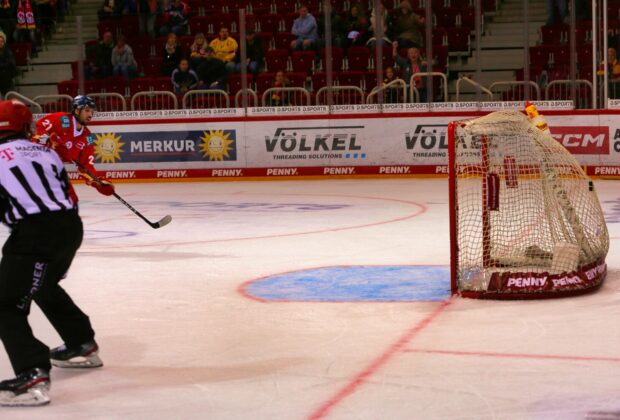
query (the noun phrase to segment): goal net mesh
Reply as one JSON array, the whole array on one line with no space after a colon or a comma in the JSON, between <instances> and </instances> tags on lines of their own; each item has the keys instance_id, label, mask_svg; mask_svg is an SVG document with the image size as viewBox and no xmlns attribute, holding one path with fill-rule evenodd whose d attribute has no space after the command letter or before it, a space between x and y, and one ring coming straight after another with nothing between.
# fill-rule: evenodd
<instances>
[{"instance_id":1,"label":"goal net mesh","mask_svg":"<svg viewBox=\"0 0 620 420\"><path fill-rule=\"evenodd\" d=\"M606 270L604 259L608 250L609 238L601 207L592 182L569 152L546 131L539 130L524 114L514 111L500 111L472 120L453 123L450 131L451 175L451 192L455 207L452 230L454 244L453 285L460 292L479 294L501 294L525 297L529 294L557 294L582 291L600 285Z\"/></svg>"}]
</instances>

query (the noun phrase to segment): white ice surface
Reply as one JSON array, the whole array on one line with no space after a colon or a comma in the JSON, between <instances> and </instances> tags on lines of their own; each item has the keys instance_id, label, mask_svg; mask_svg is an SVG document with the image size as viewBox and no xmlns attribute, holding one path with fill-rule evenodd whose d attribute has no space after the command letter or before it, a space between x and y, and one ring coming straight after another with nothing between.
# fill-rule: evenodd
<instances>
[{"instance_id":1,"label":"white ice surface","mask_svg":"<svg viewBox=\"0 0 620 420\"><path fill-rule=\"evenodd\" d=\"M105 367L88 371L52 370L51 406L34 409L0 409L0 419L308 419L314 414L330 419L582 419L591 411L620 411L620 292L619 223L609 224L612 237L608 277L600 292L577 298L528 302L488 302L456 298L443 308L441 303L262 303L243 296L237 289L244 282L272 274L331 265L449 264L447 180L367 180L149 184L118 184L118 192L153 221L171 213L174 222L158 231L150 228L114 199L101 197L89 187L77 187L87 235L64 286L93 321ZM596 182L608 218L620 221L620 182ZM30 318L36 335L52 347L61 340L36 308ZM0 377L13 377L6 354L0 351Z\"/></svg>"}]
</instances>

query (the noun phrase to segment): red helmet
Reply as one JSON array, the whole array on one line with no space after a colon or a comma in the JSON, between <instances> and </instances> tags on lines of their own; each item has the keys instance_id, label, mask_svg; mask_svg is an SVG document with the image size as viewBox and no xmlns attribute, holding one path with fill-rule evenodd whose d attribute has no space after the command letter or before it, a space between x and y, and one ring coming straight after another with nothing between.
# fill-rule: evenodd
<instances>
[{"instance_id":1,"label":"red helmet","mask_svg":"<svg viewBox=\"0 0 620 420\"><path fill-rule=\"evenodd\" d=\"M10 99L12 100L0 101L0 132L5 133L13 133L18 134L23 133L28 135L31 134L33 117L32 113L28 107L18 100L14 99Z\"/></svg>"}]
</instances>

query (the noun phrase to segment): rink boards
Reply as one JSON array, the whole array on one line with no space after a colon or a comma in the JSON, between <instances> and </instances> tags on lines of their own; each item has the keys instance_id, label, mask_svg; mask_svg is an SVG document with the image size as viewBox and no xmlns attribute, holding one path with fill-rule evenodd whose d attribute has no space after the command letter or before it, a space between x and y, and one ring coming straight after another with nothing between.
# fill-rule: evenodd
<instances>
[{"instance_id":1,"label":"rink boards","mask_svg":"<svg viewBox=\"0 0 620 420\"><path fill-rule=\"evenodd\" d=\"M302 107L193 110L143 111L99 113L91 125L96 153L97 167L111 180L189 180L250 178L341 177L447 176L447 124L451 121L469 119L500 109L523 109L522 103L513 103L462 103L436 104L431 108L423 104L373 105L326 107ZM566 147L584 167L589 175L610 178L620 177L620 111L609 110L589 111L570 111L563 102L540 102L539 108L546 118L555 139ZM70 173L71 178L77 178L77 173Z\"/></svg>"}]
</instances>

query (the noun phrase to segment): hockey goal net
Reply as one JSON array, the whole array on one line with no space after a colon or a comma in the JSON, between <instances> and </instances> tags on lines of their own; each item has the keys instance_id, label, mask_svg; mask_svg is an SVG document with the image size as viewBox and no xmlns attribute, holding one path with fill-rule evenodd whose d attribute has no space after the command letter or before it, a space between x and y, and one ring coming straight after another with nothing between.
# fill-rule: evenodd
<instances>
[{"instance_id":1,"label":"hockey goal net","mask_svg":"<svg viewBox=\"0 0 620 420\"><path fill-rule=\"evenodd\" d=\"M601 207L592 182L568 151L545 131L535 126L526 115L516 111L500 111L473 120L454 122L449 125L450 205L452 291L467 297L503 299L542 298L578 294L598 288L606 275L605 257L608 250L609 238Z\"/></svg>"}]
</instances>

